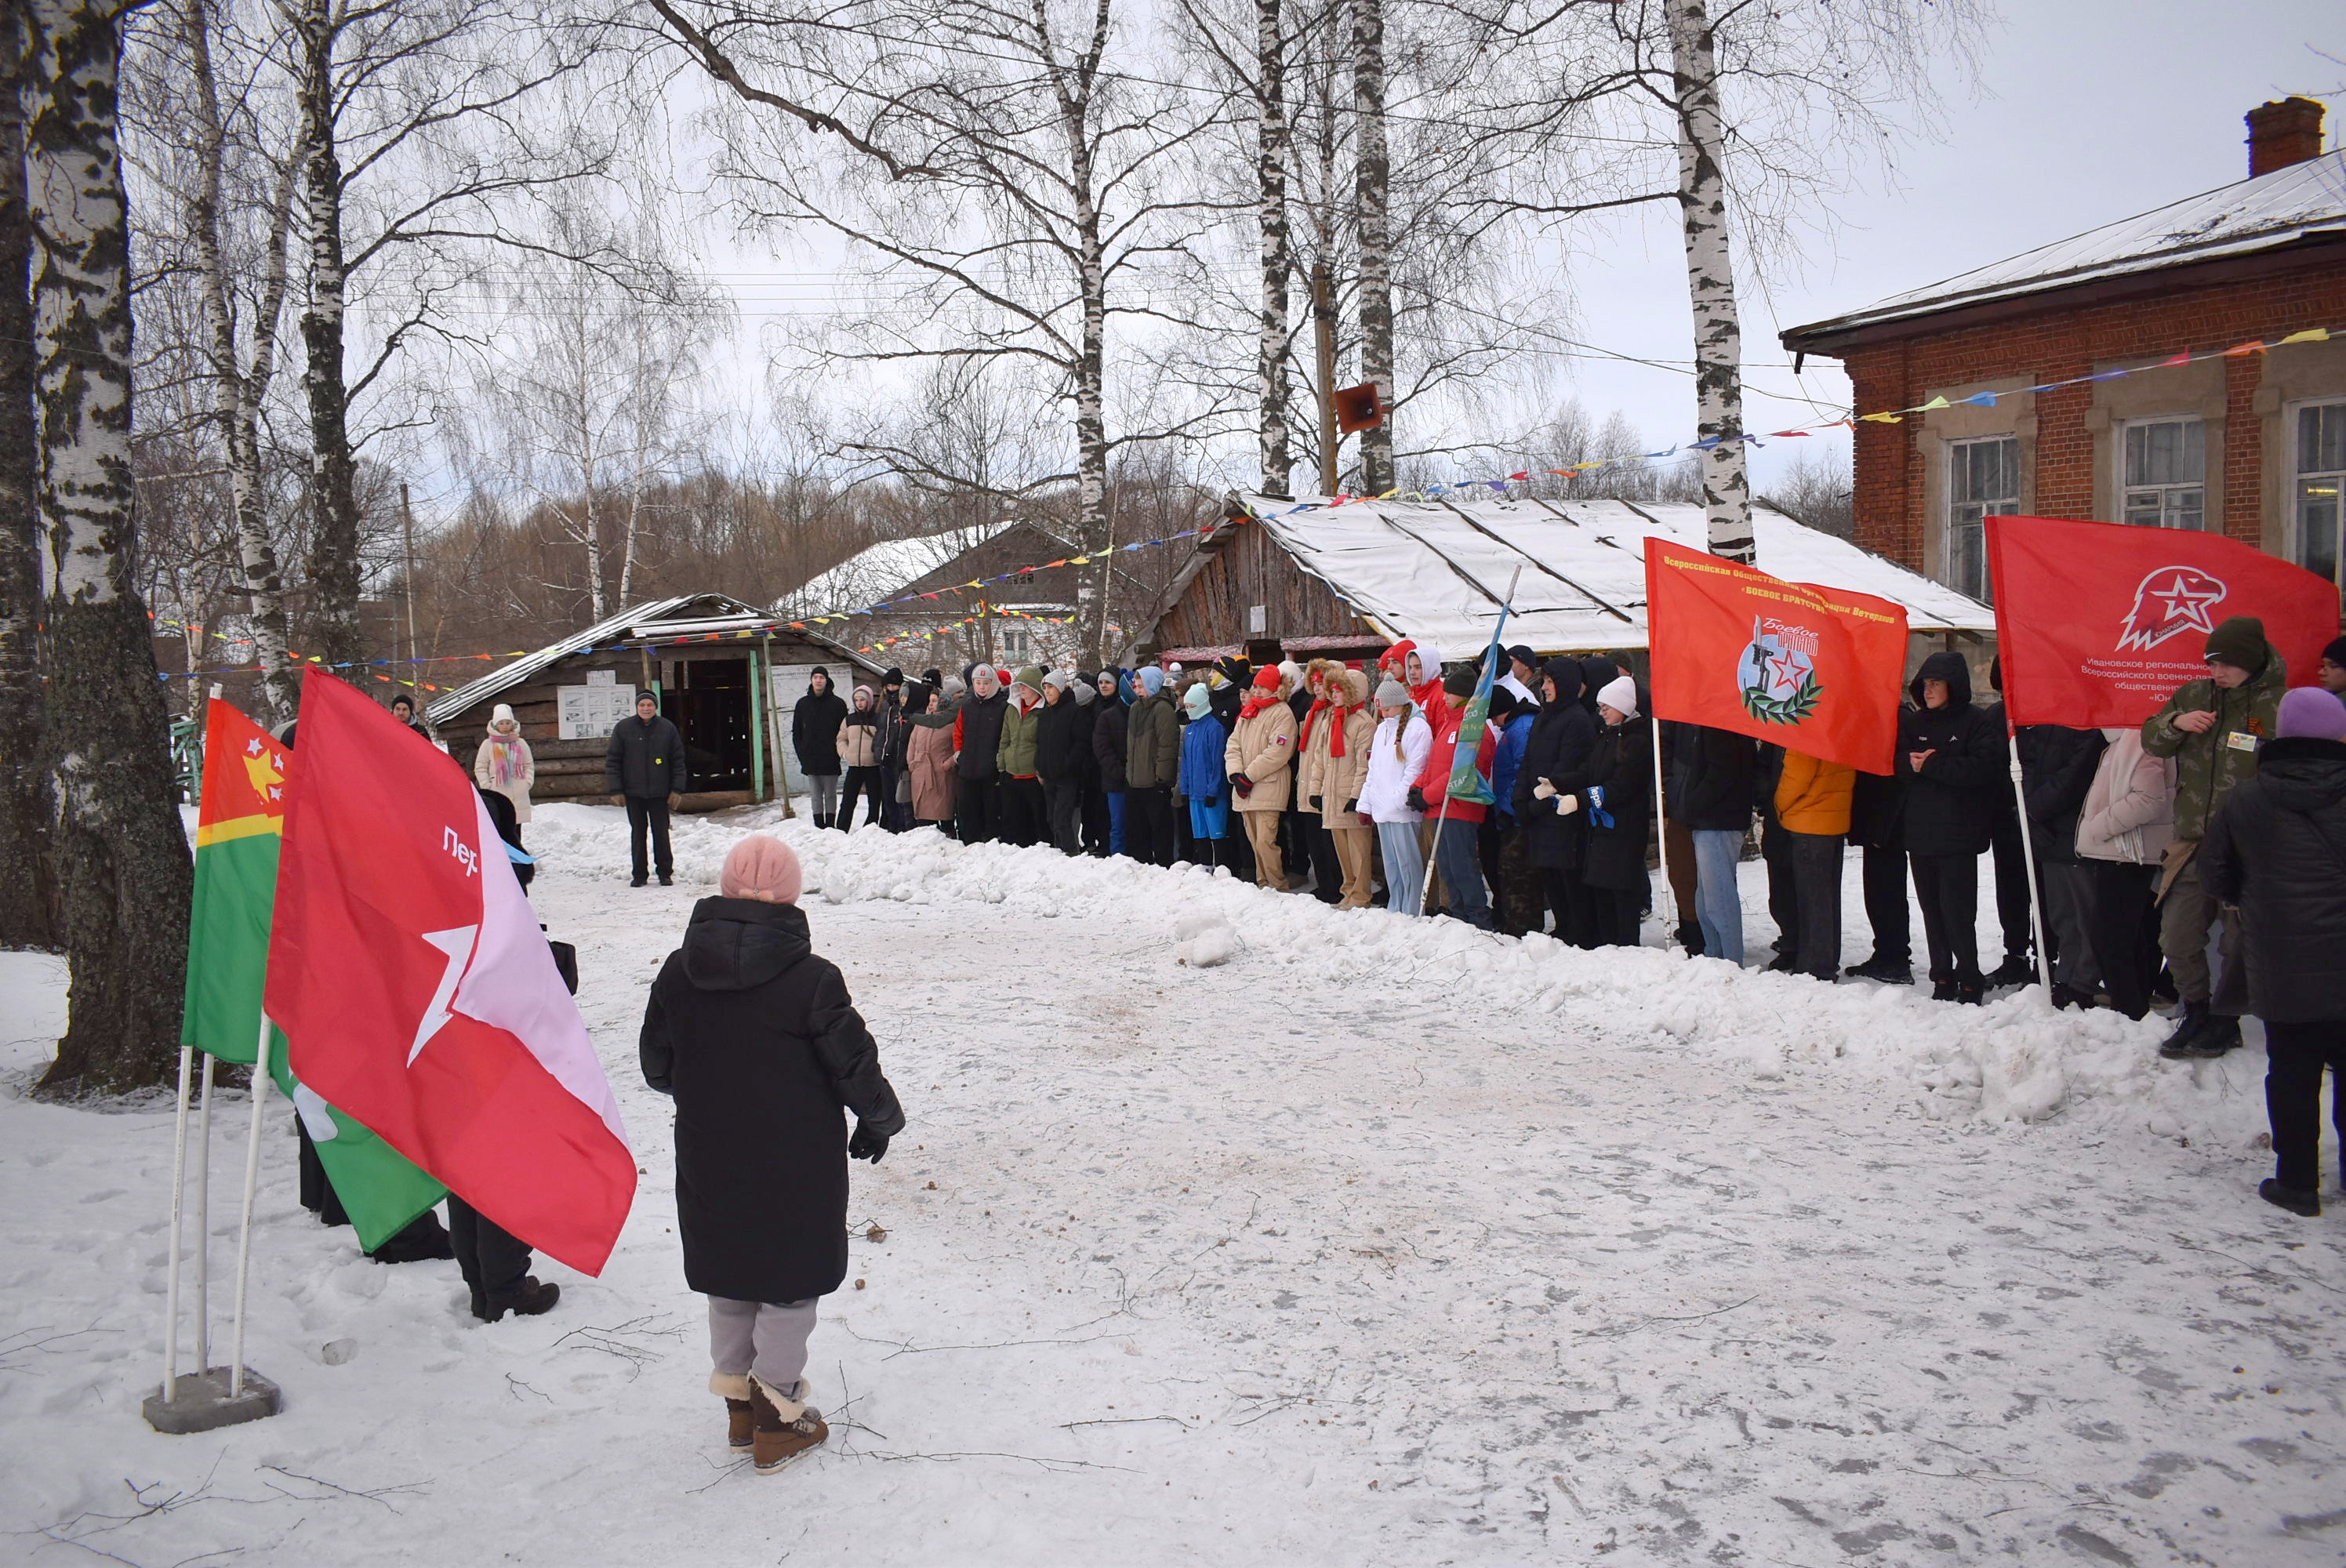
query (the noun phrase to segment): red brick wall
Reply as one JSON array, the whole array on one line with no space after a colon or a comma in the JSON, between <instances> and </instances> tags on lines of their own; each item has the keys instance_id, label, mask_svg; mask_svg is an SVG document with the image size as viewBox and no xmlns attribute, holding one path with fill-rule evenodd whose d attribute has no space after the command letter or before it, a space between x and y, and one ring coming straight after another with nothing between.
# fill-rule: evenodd
<instances>
[{"instance_id":1,"label":"red brick wall","mask_svg":"<svg viewBox=\"0 0 2346 1568\"><path fill-rule=\"evenodd\" d=\"M1936 388L2014 377L2040 382L2085 374L2111 361L2227 348L2251 340L2273 341L2307 328L2346 326L2346 274L2332 262L2290 275L2178 290L2168 297L2041 314L1979 327L1932 334L1925 321L1913 337L1852 350L1846 362L1859 412L1917 406ZM1912 418L1897 424L1861 422L1854 430L1854 501L1856 542L1926 572L1922 423ZM2086 418L2095 388L2082 385L2035 396L2037 426L2033 478L2034 508L2042 515L2091 517L2096 450ZM2254 543L2262 537L2262 423L2250 407L2264 363L2259 354L2227 361L2222 524L2227 534Z\"/></svg>"}]
</instances>

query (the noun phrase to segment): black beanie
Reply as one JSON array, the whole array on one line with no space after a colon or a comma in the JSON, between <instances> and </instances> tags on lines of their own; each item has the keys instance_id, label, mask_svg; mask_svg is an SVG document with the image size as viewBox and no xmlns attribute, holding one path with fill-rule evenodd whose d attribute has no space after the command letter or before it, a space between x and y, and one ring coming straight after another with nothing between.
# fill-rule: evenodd
<instances>
[{"instance_id":1,"label":"black beanie","mask_svg":"<svg viewBox=\"0 0 2346 1568\"><path fill-rule=\"evenodd\" d=\"M882 676L882 686L901 686L905 682L902 668L889 667Z\"/></svg>"},{"instance_id":2,"label":"black beanie","mask_svg":"<svg viewBox=\"0 0 2346 1568\"><path fill-rule=\"evenodd\" d=\"M2321 657L2331 663L2346 668L2346 636L2332 640L2323 650Z\"/></svg>"},{"instance_id":3,"label":"black beanie","mask_svg":"<svg viewBox=\"0 0 2346 1568\"><path fill-rule=\"evenodd\" d=\"M1480 677L1475 665L1461 663L1451 666L1443 676L1443 683L1444 691L1449 694L1463 697L1471 697L1476 688Z\"/></svg>"},{"instance_id":4,"label":"black beanie","mask_svg":"<svg viewBox=\"0 0 2346 1568\"><path fill-rule=\"evenodd\" d=\"M1488 717L1493 720L1502 720L1511 716L1519 704L1515 693L1509 688L1502 686L1494 686L1488 708Z\"/></svg>"},{"instance_id":5,"label":"black beanie","mask_svg":"<svg viewBox=\"0 0 2346 1568\"><path fill-rule=\"evenodd\" d=\"M2232 616L2220 623L2206 640L2205 658L2208 662L2220 662L2249 671L2251 675L2260 672L2266 664L2266 640L2261 620L2251 616Z\"/></svg>"}]
</instances>

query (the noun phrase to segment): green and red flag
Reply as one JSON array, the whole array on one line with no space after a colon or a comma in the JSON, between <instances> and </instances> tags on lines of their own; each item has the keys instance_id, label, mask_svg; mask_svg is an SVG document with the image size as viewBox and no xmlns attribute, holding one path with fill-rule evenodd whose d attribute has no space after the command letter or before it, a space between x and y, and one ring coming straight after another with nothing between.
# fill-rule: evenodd
<instances>
[{"instance_id":1,"label":"green and red flag","mask_svg":"<svg viewBox=\"0 0 2346 1568\"><path fill-rule=\"evenodd\" d=\"M257 1059L290 759L287 749L225 701L209 702L196 847L195 876L184 1005L183 1043L223 1061L251 1065ZM330 1106L291 1075L284 1033L272 1030L268 1066L279 1087L293 1101L316 1145L322 1166L366 1250L378 1247L444 1196L444 1188L362 1125Z\"/></svg>"}]
</instances>

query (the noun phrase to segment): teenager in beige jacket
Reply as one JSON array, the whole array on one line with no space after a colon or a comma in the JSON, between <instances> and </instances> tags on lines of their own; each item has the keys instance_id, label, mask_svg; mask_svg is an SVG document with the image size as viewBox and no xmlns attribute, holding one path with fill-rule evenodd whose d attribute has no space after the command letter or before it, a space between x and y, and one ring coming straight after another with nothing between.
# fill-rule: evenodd
<instances>
[{"instance_id":1,"label":"teenager in beige jacket","mask_svg":"<svg viewBox=\"0 0 2346 1568\"><path fill-rule=\"evenodd\" d=\"M1332 704L1315 728L1311 748L1317 766L1307 795L1318 797L1320 820L1331 836L1342 876L1340 909L1365 908L1372 899L1373 825L1361 816L1358 799L1364 787L1377 720L1369 705L1368 677L1362 671L1339 668L1327 677Z\"/></svg>"},{"instance_id":2,"label":"teenager in beige jacket","mask_svg":"<svg viewBox=\"0 0 2346 1568\"><path fill-rule=\"evenodd\" d=\"M1296 720L1282 697L1284 679L1274 666L1259 670L1225 748L1225 764L1235 797L1232 804L1244 820L1256 860L1258 884L1275 891L1289 891L1278 840L1280 817L1288 805L1293 782Z\"/></svg>"}]
</instances>

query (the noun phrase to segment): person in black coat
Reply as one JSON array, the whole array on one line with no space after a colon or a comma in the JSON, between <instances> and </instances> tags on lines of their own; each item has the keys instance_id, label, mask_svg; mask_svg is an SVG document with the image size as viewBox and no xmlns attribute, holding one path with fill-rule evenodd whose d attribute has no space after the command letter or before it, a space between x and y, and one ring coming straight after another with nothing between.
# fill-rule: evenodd
<instances>
[{"instance_id":1,"label":"person in black coat","mask_svg":"<svg viewBox=\"0 0 2346 1568\"><path fill-rule=\"evenodd\" d=\"M1596 945L1639 945L1641 916L1651 888L1645 860L1652 809L1652 738L1648 720L1638 714L1637 690L1628 677L1617 677L1600 692L1597 708L1605 727L1597 733L1588 769L1588 782L1579 792L1581 814L1587 821L1581 877L1592 909Z\"/></svg>"},{"instance_id":2,"label":"person in black coat","mask_svg":"<svg viewBox=\"0 0 2346 1568\"><path fill-rule=\"evenodd\" d=\"M1759 747L1751 738L1711 727L1678 724L1674 752L1678 780L1670 804L1672 817L1688 829L1698 871L1697 893L1702 953L1740 965L1744 957L1741 910L1736 870L1752 820Z\"/></svg>"},{"instance_id":3,"label":"person in black coat","mask_svg":"<svg viewBox=\"0 0 2346 1568\"><path fill-rule=\"evenodd\" d=\"M875 708L881 773L882 821L888 831L904 832L911 825L908 799L900 799L906 770L912 714L923 709L908 704L904 672L892 667L884 672Z\"/></svg>"},{"instance_id":4,"label":"person in black coat","mask_svg":"<svg viewBox=\"0 0 2346 1568\"><path fill-rule=\"evenodd\" d=\"M1844 969L1845 975L1899 985L1912 984L1911 914L1907 892L1907 868L1901 826L1902 787L1896 776L1858 772L1853 788L1849 843L1861 849L1863 900L1873 944L1869 959Z\"/></svg>"},{"instance_id":5,"label":"person in black coat","mask_svg":"<svg viewBox=\"0 0 2346 1568\"><path fill-rule=\"evenodd\" d=\"M668 820L676 798L685 792L688 781L682 738L675 723L659 715L657 696L648 689L638 692L634 717L619 720L611 733L606 753L606 788L616 804L625 805L630 826L631 886L641 887L647 884L646 835L648 829L660 886L672 886L673 863Z\"/></svg>"},{"instance_id":6,"label":"person in black coat","mask_svg":"<svg viewBox=\"0 0 2346 1568\"><path fill-rule=\"evenodd\" d=\"M755 834L736 843L720 871L719 895L697 903L681 947L669 955L651 988L638 1043L646 1084L674 1100L678 1230L688 1288L708 1297L714 1366L709 1387L727 1400L734 1447L751 1447L758 1470L770 1471L828 1434L802 1378L819 1298L838 1289L847 1269L848 1159L881 1160L905 1118L837 966L812 953L808 921L796 901L803 881L797 855L779 839ZM842 1108L858 1117L851 1137Z\"/></svg>"},{"instance_id":7,"label":"person in black coat","mask_svg":"<svg viewBox=\"0 0 2346 1568\"><path fill-rule=\"evenodd\" d=\"M810 808L818 829L832 826L839 809L841 762L836 747L837 734L849 708L833 688L827 669L817 666L810 674L808 690L795 704L792 719L792 747L810 790Z\"/></svg>"},{"instance_id":8,"label":"person in black coat","mask_svg":"<svg viewBox=\"0 0 2346 1568\"><path fill-rule=\"evenodd\" d=\"M2099 730L2045 725L2019 728L2013 743L2023 767L2023 788L2040 889L2055 1007L2089 1006L2102 982L2090 942L2094 922L2090 875L2076 855L2076 833L2079 817L2106 742Z\"/></svg>"},{"instance_id":9,"label":"person in black coat","mask_svg":"<svg viewBox=\"0 0 2346 1568\"><path fill-rule=\"evenodd\" d=\"M1066 855L1079 854L1083 780L1089 750L1089 723L1073 696L1075 678L1070 672L1054 669L1044 677L1044 705L1036 717L1036 775L1043 784L1050 842Z\"/></svg>"},{"instance_id":10,"label":"person in black coat","mask_svg":"<svg viewBox=\"0 0 2346 1568\"><path fill-rule=\"evenodd\" d=\"M975 662L964 667L964 677L969 688L955 719L956 838L965 844L993 840L997 824L1001 775L996 758L1008 698L994 667Z\"/></svg>"},{"instance_id":11,"label":"person in black coat","mask_svg":"<svg viewBox=\"0 0 2346 1568\"><path fill-rule=\"evenodd\" d=\"M1590 781L1589 768L1596 739L1596 722L1580 701L1582 671L1578 660L1560 656L1545 666L1541 708L1534 721L1514 790L1513 815L1525 829L1530 862L1539 874L1555 920L1555 937L1579 947L1596 945L1595 912L1581 877L1585 822L1575 813L1560 814L1554 802L1556 794L1575 794Z\"/></svg>"},{"instance_id":12,"label":"person in black coat","mask_svg":"<svg viewBox=\"0 0 2346 1568\"><path fill-rule=\"evenodd\" d=\"M2031 894L2027 856L2020 828L2019 814L2008 778L2010 731L2004 703L2001 700L2001 656L1990 660L1988 683L1999 695L1997 701L1982 705L1994 732L2007 740L2005 787L1997 791L1991 831L1992 863L1999 925L2005 952L2000 964L1984 978L1988 988L2028 983L2036 978L2031 922ZM2046 940L2054 942L2048 914Z\"/></svg>"},{"instance_id":13,"label":"person in black coat","mask_svg":"<svg viewBox=\"0 0 2346 1568\"><path fill-rule=\"evenodd\" d=\"M2346 951L2346 706L2328 691L2310 687L2289 691L2280 705L2275 738L2261 748L2256 775L2233 786L2213 815L2198 852L2203 883L2213 897L2239 910L2249 1002L2265 1025L2268 1060L2267 1101L2277 1172L2259 1187L2266 1200L2306 1217L2319 1215L2320 1097L2325 1066L2332 1075L2332 1122L2346 1141L2346 993L2336 978L2340 955Z\"/></svg>"},{"instance_id":14,"label":"person in black coat","mask_svg":"<svg viewBox=\"0 0 2346 1568\"><path fill-rule=\"evenodd\" d=\"M1100 673L1096 687L1098 693L1091 741L1099 786L1104 795L1108 817L1107 854L1125 854L1125 820L1128 728L1124 670L1113 666Z\"/></svg>"},{"instance_id":15,"label":"person in black coat","mask_svg":"<svg viewBox=\"0 0 2346 1568\"><path fill-rule=\"evenodd\" d=\"M1990 717L1973 705L1968 667L1960 654L1944 650L1928 656L1909 687L1915 706L1901 709L1894 765L1902 786L1901 827L1918 901L1923 912L1934 1000L1978 1003L1985 989L1977 957L1976 922L1979 859L1991 846L1996 791L2006 786L2004 741Z\"/></svg>"}]
</instances>

